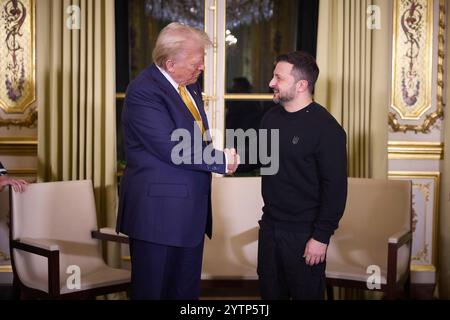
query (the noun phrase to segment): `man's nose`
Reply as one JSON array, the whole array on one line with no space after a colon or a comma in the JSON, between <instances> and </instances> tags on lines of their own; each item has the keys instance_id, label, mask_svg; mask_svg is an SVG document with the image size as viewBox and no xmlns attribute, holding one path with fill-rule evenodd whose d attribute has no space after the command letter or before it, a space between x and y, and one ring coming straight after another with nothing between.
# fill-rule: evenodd
<instances>
[{"instance_id":1,"label":"man's nose","mask_svg":"<svg viewBox=\"0 0 450 320\"><path fill-rule=\"evenodd\" d=\"M274 78L273 77L269 83L269 87L272 88L274 88L275 84L275 82L276 82Z\"/></svg>"}]
</instances>

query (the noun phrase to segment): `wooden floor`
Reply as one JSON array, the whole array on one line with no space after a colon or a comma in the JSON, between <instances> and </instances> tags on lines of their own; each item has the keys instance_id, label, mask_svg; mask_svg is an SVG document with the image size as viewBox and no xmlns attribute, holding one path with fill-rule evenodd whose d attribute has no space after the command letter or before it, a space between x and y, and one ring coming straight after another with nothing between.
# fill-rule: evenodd
<instances>
[{"instance_id":1,"label":"wooden floor","mask_svg":"<svg viewBox=\"0 0 450 320\"><path fill-rule=\"evenodd\" d=\"M234 281L226 280L202 280L201 287L201 293L200 300L261 300L257 280L232 280ZM426 284L422 285L415 284L411 285L410 300L434 300L434 286ZM0 300L12 300L12 285L0 284Z\"/></svg>"},{"instance_id":2,"label":"wooden floor","mask_svg":"<svg viewBox=\"0 0 450 320\"><path fill-rule=\"evenodd\" d=\"M257 280L202 280L201 285L201 300L260 300L259 286Z\"/></svg>"},{"instance_id":3,"label":"wooden floor","mask_svg":"<svg viewBox=\"0 0 450 320\"><path fill-rule=\"evenodd\" d=\"M0 300L12 300L12 286L10 285L4 284L6 285L0 284Z\"/></svg>"}]
</instances>

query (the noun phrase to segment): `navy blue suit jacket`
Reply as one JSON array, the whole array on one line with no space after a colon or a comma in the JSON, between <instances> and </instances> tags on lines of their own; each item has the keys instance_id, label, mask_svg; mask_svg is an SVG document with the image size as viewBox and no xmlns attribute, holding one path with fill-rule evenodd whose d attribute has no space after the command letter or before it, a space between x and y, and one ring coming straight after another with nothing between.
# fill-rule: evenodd
<instances>
[{"instance_id":1,"label":"navy blue suit jacket","mask_svg":"<svg viewBox=\"0 0 450 320\"><path fill-rule=\"evenodd\" d=\"M208 164L203 161L197 164L191 163L174 164L171 157L172 150L179 142L170 140L173 130L182 128L188 130L193 138L195 129L199 135L200 130L177 91L163 75L153 63L143 71L130 84L127 89L124 108L122 112L122 123L124 135L124 145L127 164L121 181L117 230L132 238L170 246L191 247L198 245L206 233L210 238L212 233L211 190L211 172L225 173L225 156L222 151L212 150L220 161ZM187 87L197 105L205 127L208 129L207 118L204 111L200 85L196 83ZM186 158L192 157L195 148L191 149L190 154L182 154ZM208 144L201 142L201 152Z\"/></svg>"}]
</instances>

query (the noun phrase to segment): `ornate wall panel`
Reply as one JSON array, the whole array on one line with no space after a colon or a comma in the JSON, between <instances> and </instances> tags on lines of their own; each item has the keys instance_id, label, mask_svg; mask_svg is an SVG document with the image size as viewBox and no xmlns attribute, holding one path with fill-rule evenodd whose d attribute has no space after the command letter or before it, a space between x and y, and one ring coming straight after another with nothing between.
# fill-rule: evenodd
<instances>
[{"instance_id":1,"label":"ornate wall panel","mask_svg":"<svg viewBox=\"0 0 450 320\"><path fill-rule=\"evenodd\" d=\"M434 12L434 0L397 0L392 2L394 6L393 27L392 83L391 106L388 119L391 129L395 132L405 132L409 131L427 133L443 115L443 93L445 26L445 0L438 0L439 10ZM433 47L436 36L438 41L437 52ZM437 73L433 78L433 67L437 64ZM437 29L433 22L438 18ZM436 86L436 95L433 94L433 86Z\"/></svg>"},{"instance_id":2,"label":"ornate wall panel","mask_svg":"<svg viewBox=\"0 0 450 320\"><path fill-rule=\"evenodd\" d=\"M442 119L445 111L443 92L444 87L445 45L447 0L393 0L392 76L391 102L388 121L389 129L388 146L389 178L411 180L413 188L413 243L411 265L413 283L431 284L435 282L437 271L437 246L439 206L440 199L439 188L440 172L439 174L440 162L445 158Z\"/></svg>"},{"instance_id":3,"label":"ornate wall panel","mask_svg":"<svg viewBox=\"0 0 450 320\"><path fill-rule=\"evenodd\" d=\"M435 271L437 262L437 231L439 203L438 198L439 192L440 176L440 172L396 172L392 171L388 173L390 179L412 180L412 195L413 207L412 218L413 240L411 263L412 269L418 271Z\"/></svg>"},{"instance_id":4,"label":"ornate wall panel","mask_svg":"<svg viewBox=\"0 0 450 320\"><path fill-rule=\"evenodd\" d=\"M37 113L34 104L36 97L35 72L35 23L34 19L35 5L35 0L0 0L0 126L10 126L31 127L35 124Z\"/></svg>"}]
</instances>

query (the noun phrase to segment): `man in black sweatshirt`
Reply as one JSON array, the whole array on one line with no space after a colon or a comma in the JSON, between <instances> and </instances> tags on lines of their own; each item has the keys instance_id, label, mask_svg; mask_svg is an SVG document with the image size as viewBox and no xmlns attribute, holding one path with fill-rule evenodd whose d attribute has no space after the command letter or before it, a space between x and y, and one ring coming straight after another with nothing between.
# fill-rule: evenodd
<instances>
[{"instance_id":1,"label":"man in black sweatshirt","mask_svg":"<svg viewBox=\"0 0 450 320\"><path fill-rule=\"evenodd\" d=\"M270 86L274 93L273 100L279 105L267 112L261 123L261 129L279 130L279 171L272 175L262 175L262 193L264 201L263 214L260 223L258 258L258 273L260 281L262 299L323 299L325 288L325 262L327 247L331 236L337 228L345 207L347 192L347 174L346 133L326 109L313 101L312 94L319 70L313 57L303 52L294 52L278 57ZM269 142L268 149L272 149Z\"/></svg>"}]
</instances>

